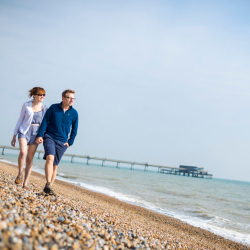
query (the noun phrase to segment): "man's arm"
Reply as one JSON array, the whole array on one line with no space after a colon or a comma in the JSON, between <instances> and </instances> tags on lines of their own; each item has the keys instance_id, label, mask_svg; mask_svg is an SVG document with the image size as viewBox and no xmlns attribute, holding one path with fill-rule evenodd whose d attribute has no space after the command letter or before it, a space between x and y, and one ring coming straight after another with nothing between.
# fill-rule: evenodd
<instances>
[{"instance_id":1,"label":"man's arm","mask_svg":"<svg viewBox=\"0 0 250 250\"><path fill-rule=\"evenodd\" d=\"M68 141L69 146L73 145L74 140L77 134L78 124L78 114L77 114L75 119L72 124L72 127L69 140Z\"/></svg>"},{"instance_id":2,"label":"man's arm","mask_svg":"<svg viewBox=\"0 0 250 250\"><path fill-rule=\"evenodd\" d=\"M43 137L48 125L49 120L50 122L52 112L51 110L51 106L46 112L41 124L38 131L37 137Z\"/></svg>"}]
</instances>

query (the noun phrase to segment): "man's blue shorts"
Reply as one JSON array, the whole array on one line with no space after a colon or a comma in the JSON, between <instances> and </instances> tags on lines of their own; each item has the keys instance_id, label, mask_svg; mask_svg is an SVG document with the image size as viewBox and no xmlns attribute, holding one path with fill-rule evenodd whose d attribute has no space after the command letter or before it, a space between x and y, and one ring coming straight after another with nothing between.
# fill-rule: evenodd
<instances>
[{"instance_id":1,"label":"man's blue shorts","mask_svg":"<svg viewBox=\"0 0 250 250\"><path fill-rule=\"evenodd\" d=\"M46 134L45 134L43 139L44 139L43 143L45 152L43 159L46 160L46 157L49 155L54 155L54 165L58 165L63 155L67 149L67 145L64 145L64 143L54 139L48 135Z\"/></svg>"}]
</instances>

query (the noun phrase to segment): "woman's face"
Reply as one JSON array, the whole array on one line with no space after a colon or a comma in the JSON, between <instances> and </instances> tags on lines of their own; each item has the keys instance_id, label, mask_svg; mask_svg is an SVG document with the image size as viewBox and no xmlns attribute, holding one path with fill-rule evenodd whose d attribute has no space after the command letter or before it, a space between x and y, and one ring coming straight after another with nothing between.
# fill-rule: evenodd
<instances>
[{"instance_id":1,"label":"woman's face","mask_svg":"<svg viewBox=\"0 0 250 250\"><path fill-rule=\"evenodd\" d=\"M42 102L43 101L45 97L45 93L39 93L35 95L33 95L34 100L37 102Z\"/></svg>"}]
</instances>

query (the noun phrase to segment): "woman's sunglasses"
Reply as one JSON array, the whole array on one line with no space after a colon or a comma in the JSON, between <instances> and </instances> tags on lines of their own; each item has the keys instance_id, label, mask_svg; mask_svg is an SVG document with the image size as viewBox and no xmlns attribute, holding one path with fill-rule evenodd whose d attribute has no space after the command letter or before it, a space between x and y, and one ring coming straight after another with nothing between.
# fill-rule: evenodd
<instances>
[{"instance_id":1,"label":"woman's sunglasses","mask_svg":"<svg viewBox=\"0 0 250 250\"><path fill-rule=\"evenodd\" d=\"M35 95L41 96L45 96L47 94L37 94Z\"/></svg>"}]
</instances>

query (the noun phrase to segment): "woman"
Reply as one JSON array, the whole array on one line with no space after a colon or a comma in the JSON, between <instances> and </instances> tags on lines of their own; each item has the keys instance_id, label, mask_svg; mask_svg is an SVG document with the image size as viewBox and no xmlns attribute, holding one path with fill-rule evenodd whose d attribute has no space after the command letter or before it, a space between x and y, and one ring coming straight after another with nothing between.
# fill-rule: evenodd
<instances>
[{"instance_id":1,"label":"woman","mask_svg":"<svg viewBox=\"0 0 250 250\"><path fill-rule=\"evenodd\" d=\"M16 140L16 136L18 133L18 139L19 143L20 151L18 159L18 163L19 171L15 181L16 184L22 184L22 173L24 166L26 153L27 154L26 161L25 176L23 184L23 189L28 189L27 185L29 177L30 176L33 163L33 158L38 146L35 142L37 133L40 125L47 109L47 107L42 104L45 96L45 90L40 87L33 87L29 92L29 98L33 97L33 100L24 103L21 110L20 116L16 125L11 143L12 146L15 147ZM29 145L28 150L28 154L27 151L27 145Z\"/></svg>"}]
</instances>

